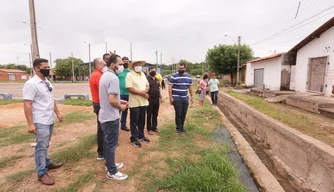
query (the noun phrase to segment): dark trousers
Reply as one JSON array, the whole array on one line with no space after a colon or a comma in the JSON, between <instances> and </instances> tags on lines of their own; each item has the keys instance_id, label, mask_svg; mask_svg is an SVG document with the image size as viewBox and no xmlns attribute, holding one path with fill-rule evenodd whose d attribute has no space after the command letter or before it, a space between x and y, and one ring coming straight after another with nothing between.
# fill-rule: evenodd
<instances>
[{"instance_id":1,"label":"dark trousers","mask_svg":"<svg viewBox=\"0 0 334 192\"><path fill-rule=\"evenodd\" d=\"M211 92L211 98L212 104L217 104L218 100L218 91L214 92Z\"/></svg>"},{"instance_id":2,"label":"dark trousers","mask_svg":"<svg viewBox=\"0 0 334 192\"><path fill-rule=\"evenodd\" d=\"M182 101L175 101L174 99L173 106L174 104L175 113L175 117L176 129L180 131L183 131L184 129L184 124L186 117L187 112L189 104L189 102L188 100Z\"/></svg>"},{"instance_id":3,"label":"dark trousers","mask_svg":"<svg viewBox=\"0 0 334 192\"><path fill-rule=\"evenodd\" d=\"M101 125L98 119L99 118L99 114L100 106L98 103L93 103L94 112L96 113L97 117L97 137L98 147L97 151L99 155L103 155L104 151L103 149L104 141L104 135L103 131L101 127Z\"/></svg>"},{"instance_id":4,"label":"dark trousers","mask_svg":"<svg viewBox=\"0 0 334 192\"><path fill-rule=\"evenodd\" d=\"M127 122L126 123L128 113L128 109L126 109L126 110L122 112L121 117L121 126L124 127L125 127ZM129 101L129 95L120 95L120 99L122 100Z\"/></svg>"},{"instance_id":5,"label":"dark trousers","mask_svg":"<svg viewBox=\"0 0 334 192\"><path fill-rule=\"evenodd\" d=\"M159 109L160 104L160 100L158 99L150 99L149 102L149 106L147 108L147 129L148 131L152 131L157 130L157 128L158 120L157 120Z\"/></svg>"},{"instance_id":6,"label":"dark trousers","mask_svg":"<svg viewBox=\"0 0 334 192\"><path fill-rule=\"evenodd\" d=\"M103 123L102 124L102 129L104 132L104 154L106 162L106 166L110 174L114 174L118 172L117 168L115 164L115 151L118 145L119 129L119 119L118 119L114 121L110 121Z\"/></svg>"},{"instance_id":7,"label":"dark trousers","mask_svg":"<svg viewBox=\"0 0 334 192\"><path fill-rule=\"evenodd\" d=\"M146 112L146 106L142 107L140 107L130 108L130 124L131 136L130 138L131 142L137 141L137 139L140 139L144 137L145 118Z\"/></svg>"}]
</instances>

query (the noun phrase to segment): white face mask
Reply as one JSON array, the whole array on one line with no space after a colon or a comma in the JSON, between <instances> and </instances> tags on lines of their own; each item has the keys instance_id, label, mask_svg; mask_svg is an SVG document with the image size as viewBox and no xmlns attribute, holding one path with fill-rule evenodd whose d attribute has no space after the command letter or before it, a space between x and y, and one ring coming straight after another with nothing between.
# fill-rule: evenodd
<instances>
[{"instance_id":1,"label":"white face mask","mask_svg":"<svg viewBox=\"0 0 334 192\"><path fill-rule=\"evenodd\" d=\"M135 66L135 72L141 72L142 70L142 66Z\"/></svg>"},{"instance_id":2,"label":"white face mask","mask_svg":"<svg viewBox=\"0 0 334 192\"><path fill-rule=\"evenodd\" d=\"M102 70L103 74L104 73L108 70L107 66L105 66Z\"/></svg>"},{"instance_id":3,"label":"white face mask","mask_svg":"<svg viewBox=\"0 0 334 192\"><path fill-rule=\"evenodd\" d=\"M122 73L124 70L124 69L123 65L120 65L116 71L117 75L118 73Z\"/></svg>"}]
</instances>

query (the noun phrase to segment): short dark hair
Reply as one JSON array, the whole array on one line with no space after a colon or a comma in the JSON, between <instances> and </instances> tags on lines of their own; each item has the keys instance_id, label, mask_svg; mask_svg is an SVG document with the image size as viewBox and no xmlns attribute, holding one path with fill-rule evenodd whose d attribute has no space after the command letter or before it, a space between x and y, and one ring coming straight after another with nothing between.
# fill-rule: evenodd
<instances>
[{"instance_id":1,"label":"short dark hair","mask_svg":"<svg viewBox=\"0 0 334 192\"><path fill-rule=\"evenodd\" d=\"M179 66L184 66L186 69L187 65L187 64L183 62L181 62L180 61Z\"/></svg>"},{"instance_id":2,"label":"short dark hair","mask_svg":"<svg viewBox=\"0 0 334 192\"><path fill-rule=\"evenodd\" d=\"M110 67L111 66L111 62L112 63L116 64L118 56L120 58L122 58L118 55L114 54L113 55L112 54L107 62L107 67Z\"/></svg>"},{"instance_id":3,"label":"short dark hair","mask_svg":"<svg viewBox=\"0 0 334 192\"><path fill-rule=\"evenodd\" d=\"M103 60L105 60L105 57L111 54L107 53L104 53L106 54L103 54Z\"/></svg>"},{"instance_id":4,"label":"short dark hair","mask_svg":"<svg viewBox=\"0 0 334 192\"><path fill-rule=\"evenodd\" d=\"M203 79L208 79L209 78L207 74L206 73L203 77Z\"/></svg>"},{"instance_id":5,"label":"short dark hair","mask_svg":"<svg viewBox=\"0 0 334 192\"><path fill-rule=\"evenodd\" d=\"M43 58L38 58L34 60L33 63L33 68L38 67L39 67L41 63L46 62L48 62L48 60Z\"/></svg>"},{"instance_id":6,"label":"short dark hair","mask_svg":"<svg viewBox=\"0 0 334 192\"><path fill-rule=\"evenodd\" d=\"M156 69L158 68L154 65L149 67L149 71L152 69Z\"/></svg>"},{"instance_id":7,"label":"short dark hair","mask_svg":"<svg viewBox=\"0 0 334 192\"><path fill-rule=\"evenodd\" d=\"M122 58L122 61L127 60L129 60L129 58L125 56Z\"/></svg>"}]
</instances>

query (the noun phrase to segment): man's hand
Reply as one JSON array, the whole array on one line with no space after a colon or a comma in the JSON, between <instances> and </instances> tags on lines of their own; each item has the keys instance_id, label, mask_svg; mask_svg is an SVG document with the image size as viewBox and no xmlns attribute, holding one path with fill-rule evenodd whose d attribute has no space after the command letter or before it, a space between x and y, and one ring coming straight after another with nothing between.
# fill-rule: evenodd
<instances>
[{"instance_id":1,"label":"man's hand","mask_svg":"<svg viewBox=\"0 0 334 192\"><path fill-rule=\"evenodd\" d=\"M171 96L170 99L170 104L173 105L174 100Z\"/></svg>"},{"instance_id":2,"label":"man's hand","mask_svg":"<svg viewBox=\"0 0 334 192\"><path fill-rule=\"evenodd\" d=\"M191 97L190 102L192 105L193 103L193 97Z\"/></svg>"},{"instance_id":3,"label":"man's hand","mask_svg":"<svg viewBox=\"0 0 334 192\"><path fill-rule=\"evenodd\" d=\"M63 123L63 116L61 114L57 114L58 121L61 123L62 121Z\"/></svg>"},{"instance_id":4,"label":"man's hand","mask_svg":"<svg viewBox=\"0 0 334 192\"><path fill-rule=\"evenodd\" d=\"M125 111L128 107L128 105L126 104L120 104L121 108L120 109L121 111Z\"/></svg>"},{"instance_id":5,"label":"man's hand","mask_svg":"<svg viewBox=\"0 0 334 192\"><path fill-rule=\"evenodd\" d=\"M32 124L28 126L28 133L35 134L36 134L36 128L34 124Z\"/></svg>"},{"instance_id":6,"label":"man's hand","mask_svg":"<svg viewBox=\"0 0 334 192\"><path fill-rule=\"evenodd\" d=\"M113 51L113 53L110 49L109 52L111 55L115 55L116 54L116 50Z\"/></svg>"},{"instance_id":7,"label":"man's hand","mask_svg":"<svg viewBox=\"0 0 334 192\"><path fill-rule=\"evenodd\" d=\"M146 99L149 99L149 95L147 93L145 96Z\"/></svg>"},{"instance_id":8,"label":"man's hand","mask_svg":"<svg viewBox=\"0 0 334 192\"><path fill-rule=\"evenodd\" d=\"M128 105L128 102L124 100L120 100L120 104L127 105Z\"/></svg>"}]
</instances>

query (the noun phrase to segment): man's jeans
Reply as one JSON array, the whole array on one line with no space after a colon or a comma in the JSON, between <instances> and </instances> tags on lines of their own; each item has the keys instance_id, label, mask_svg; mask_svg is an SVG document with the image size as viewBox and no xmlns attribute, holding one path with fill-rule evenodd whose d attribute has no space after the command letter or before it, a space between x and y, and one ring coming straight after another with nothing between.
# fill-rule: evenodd
<instances>
[{"instance_id":1,"label":"man's jeans","mask_svg":"<svg viewBox=\"0 0 334 192\"><path fill-rule=\"evenodd\" d=\"M150 99L149 102L149 106L147 108L147 130L149 131L153 131L157 130L158 119L157 121L157 119L159 110L160 102L159 98L157 99Z\"/></svg>"},{"instance_id":2,"label":"man's jeans","mask_svg":"<svg viewBox=\"0 0 334 192\"><path fill-rule=\"evenodd\" d=\"M218 98L218 91L214 91L216 92L211 92L211 96L212 104L217 104Z\"/></svg>"},{"instance_id":3,"label":"man's jeans","mask_svg":"<svg viewBox=\"0 0 334 192\"><path fill-rule=\"evenodd\" d=\"M114 174L118 172L118 171L115 164L115 151L118 145L119 127L119 119L118 119L114 121L110 121L103 123L101 123L101 126L104 133L104 157L106 161L106 166L110 174Z\"/></svg>"},{"instance_id":4,"label":"man's jeans","mask_svg":"<svg viewBox=\"0 0 334 192\"><path fill-rule=\"evenodd\" d=\"M180 131L183 131L184 129L184 124L186 117L187 112L189 104L189 101L187 100L182 100L184 101L178 100L174 100L173 105L174 105L175 113L175 117L176 129Z\"/></svg>"},{"instance_id":5,"label":"man's jeans","mask_svg":"<svg viewBox=\"0 0 334 192\"><path fill-rule=\"evenodd\" d=\"M135 142L138 139L144 138L145 117L146 113L146 106L142 107L140 107L130 108L130 124L131 136L130 138L131 142Z\"/></svg>"},{"instance_id":6,"label":"man's jeans","mask_svg":"<svg viewBox=\"0 0 334 192\"><path fill-rule=\"evenodd\" d=\"M103 148L104 142L104 134L101 128L101 125L98 119L99 119L99 116L100 104L96 103L93 103L94 112L96 113L97 117L97 138L98 146L97 151L99 155L103 155L104 153L102 152L104 152Z\"/></svg>"},{"instance_id":7,"label":"man's jeans","mask_svg":"<svg viewBox=\"0 0 334 192\"><path fill-rule=\"evenodd\" d=\"M37 123L35 123L36 131L36 142L37 144L35 148L35 162L37 170L37 175L40 176L44 175L44 174L48 173L48 169L46 168L51 162L50 158L48 156L48 150L51 137L53 130L54 124L48 125L41 124Z\"/></svg>"},{"instance_id":8,"label":"man's jeans","mask_svg":"<svg viewBox=\"0 0 334 192\"><path fill-rule=\"evenodd\" d=\"M121 120L121 126L124 127L125 127L127 122L126 121L127 119L128 109L124 110L126 111L122 111ZM129 101L129 95L120 95L120 99L122 100Z\"/></svg>"}]
</instances>

